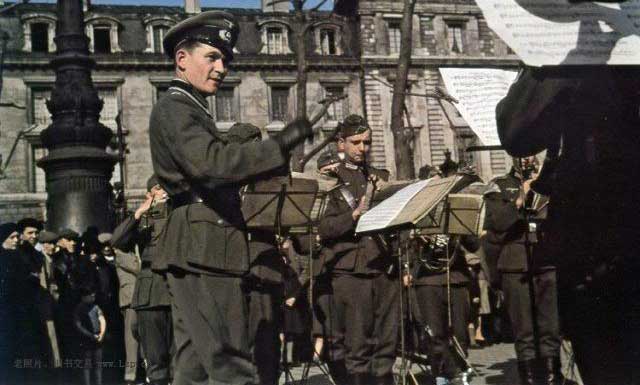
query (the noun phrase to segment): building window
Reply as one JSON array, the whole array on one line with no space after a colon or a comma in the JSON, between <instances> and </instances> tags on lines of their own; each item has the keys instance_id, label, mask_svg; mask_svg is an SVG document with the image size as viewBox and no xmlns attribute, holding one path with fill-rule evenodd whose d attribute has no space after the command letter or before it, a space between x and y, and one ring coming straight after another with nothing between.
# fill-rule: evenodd
<instances>
[{"instance_id":1,"label":"building window","mask_svg":"<svg viewBox=\"0 0 640 385\"><path fill-rule=\"evenodd\" d=\"M221 88L216 92L213 105L215 106L214 116L216 121L221 122L232 122L236 121L234 89L232 88Z\"/></svg>"},{"instance_id":2,"label":"building window","mask_svg":"<svg viewBox=\"0 0 640 385\"><path fill-rule=\"evenodd\" d=\"M463 23L459 22L447 22L446 25L447 39L449 50L452 54L453 53L459 54L464 52L463 33L464 28Z\"/></svg>"},{"instance_id":3,"label":"building window","mask_svg":"<svg viewBox=\"0 0 640 385\"><path fill-rule=\"evenodd\" d=\"M388 30L389 52L391 54L397 54L400 52L401 38L401 31L400 22L388 22Z\"/></svg>"},{"instance_id":4,"label":"building window","mask_svg":"<svg viewBox=\"0 0 640 385\"><path fill-rule=\"evenodd\" d=\"M337 55L336 40L336 31L332 29L322 29L320 33L320 41L321 53L324 55Z\"/></svg>"},{"instance_id":5,"label":"building window","mask_svg":"<svg viewBox=\"0 0 640 385\"><path fill-rule=\"evenodd\" d=\"M50 114L46 106L46 100L51 98L51 88L33 88L31 91L31 111L32 123L42 127L43 128L47 127L52 122Z\"/></svg>"},{"instance_id":6,"label":"building window","mask_svg":"<svg viewBox=\"0 0 640 385\"><path fill-rule=\"evenodd\" d=\"M111 129L113 132L117 132L117 127L116 118L118 114L119 110L119 106L117 94L117 88L98 88L98 97L103 100L104 104L102 109L100 113L100 122Z\"/></svg>"},{"instance_id":7,"label":"building window","mask_svg":"<svg viewBox=\"0 0 640 385\"><path fill-rule=\"evenodd\" d=\"M49 25L46 23L33 23L30 25L31 31L31 52L49 52Z\"/></svg>"},{"instance_id":8,"label":"building window","mask_svg":"<svg viewBox=\"0 0 640 385\"><path fill-rule=\"evenodd\" d=\"M45 13L28 13L20 17L23 24L24 42L23 51L28 52L39 52L46 53L55 52L56 48L54 40L56 23L56 19L54 15Z\"/></svg>"},{"instance_id":9,"label":"building window","mask_svg":"<svg viewBox=\"0 0 640 385\"><path fill-rule=\"evenodd\" d=\"M283 122L287 121L288 110L289 92L289 87L271 87L271 121L278 121Z\"/></svg>"},{"instance_id":10,"label":"building window","mask_svg":"<svg viewBox=\"0 0 640 385\"><path fill-rule=\"evenodd\" d=\"M95 53L111 53L110 27L111 26L105 25L95 25L93 28L93 45Z\"/></svg>"},{"instance_id":11,"label":"building window","mask_svg":"<svg viewBox=\"0 0 640 385\"><path fill-rule=\"evenodd\" d=\"M331 104L327 113L326 119L329 121L342 121L348 113L346 99L343 99L338 101ZM344 88L337 86L331 86L325 88L325 94L327 97L340 96L344 94Z\"/></svg>"},{"instance_id":12,"label":"building window","mask_svg":"<svg viewBox=\"0 0 640 385\"><path fill-rule=\"evenodd\" d=\"M169 29L169 27L162 25L157 25L152 27L153 33L153 46L154 52L159 53L164 53L164 50L162 42L166 34Z\"/></svg>"},{"instance_id":13,"label":"building window","mask_svg":"<svg viewBox=\"0 0 640 385\"><path fill-rule=\"evenodd\" d=\"M48 154L47 148L44 148L42 144L38 144L32 143L30 146L30 172L32 177L30 179L30 191L36 193L42 193L46 192L46 178L45 173L43 169L37 166L36 162Z\"/></svg>"},{"instance_id":14,"label":"building window","mask_svg":"<svg viewBox=\"0 0 640 385\"><path fill-rule=\"evenodd\" d=\"M282 29L277 27L271 27L267 29L267 54L283 54L284 50L283 48L284 44Z\"/></svg>"},{"instance_id":15,"label":"building window","mask_svg":"<svg viewBox=\"0 0 640 385\"><path fill-rule=\"evenodd\" d=\"M261 32L261 39L262 47L259 54L279 55L290 54L292 53L289 47L288 33L289 29L288 24L278 21L271 20L258 23Z\"/></svg>"},{"instance_id":16,"label":"building window","mask_svg":"<svg viewBox=\"0 0 640 385\"><path fill-rule=\"evenodd\" d=\"M92 16L85 20L86 26L85 32L89 39L89 48L91 52L98 53L115 53L122 52L119 46L118 37L118 30L119 24L118 20L108 16Z\"/></svg>"}]
</instances>

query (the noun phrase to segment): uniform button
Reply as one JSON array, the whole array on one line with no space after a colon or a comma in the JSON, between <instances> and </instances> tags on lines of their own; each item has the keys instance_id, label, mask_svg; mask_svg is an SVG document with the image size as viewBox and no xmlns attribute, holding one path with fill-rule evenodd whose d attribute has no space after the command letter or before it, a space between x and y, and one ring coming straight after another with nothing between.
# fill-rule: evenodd
<instances>
[{"instance_id":1,"label":"uniform button","mask_svg":"<svg viewBox=\"0 0 640 385\"><path fill-rule=\"evenodd\" d=\"M220 220L217 220L217 223L220 225L224 224L224 221L222 219L218 219Z\"/></svg>"}]
</instances>

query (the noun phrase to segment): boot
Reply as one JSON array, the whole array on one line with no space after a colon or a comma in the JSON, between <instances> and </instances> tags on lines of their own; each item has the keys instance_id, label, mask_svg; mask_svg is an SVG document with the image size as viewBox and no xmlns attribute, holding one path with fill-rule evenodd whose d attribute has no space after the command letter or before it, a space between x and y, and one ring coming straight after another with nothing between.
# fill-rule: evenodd
<instances>
[{"instance_id":1,"label":"boot","mask_svg":"<svg viewBox=\"0 0 640 385\"><path fill-rule=\"evenodd\" d=\"M535 360L526 360L524 361L518 361L518 369L520 380L521 385L535 385L534 376L534 366Z\"/></svg>"},{"instance_id":2,"label":"boot","mask_svg":"<svg viewBox=\"0 0 640 385\"><path fill-rule=\"evenodd\" d=\"M543 359L543 385L576 385L575 382L564 378L562 374L562 368L561 364L560 357L547 357Z\"/></svg>"},{"instance_id":3,"label":"boot","mask_svg":"<svg viewBox=\"0 0 640 385\"><path fill-rule=\"evenodd\" d=\"M328 369L331 376L333 380L336 385L349 385L348 374L346 369L344 360L338 360L336 361L331 361L327 362Z\"/></svg>"}]
</instances>

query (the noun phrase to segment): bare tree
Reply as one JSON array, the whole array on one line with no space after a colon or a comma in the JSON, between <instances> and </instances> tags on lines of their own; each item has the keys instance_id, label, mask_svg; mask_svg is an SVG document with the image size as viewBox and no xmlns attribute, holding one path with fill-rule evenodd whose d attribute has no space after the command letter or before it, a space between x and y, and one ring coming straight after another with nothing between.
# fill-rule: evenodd
<instances>
[{"instance_id":1,"label":"bare tree","mask_svg":"<svg viewBox=\"0 0 640 385\"><path fill-rule=\"evenodd\" d=\"M405 101L407 86L407 79L411 63L413 14L415 8L416 0L404 0L403 15L400 28L401 36L401 40L398 65L397 66L397 76L394 83L391 113L391 129L394 140L394 148L397 180L410 179L415 178L415 172L413 156L413 147L414 134L412 127L405 127L403 112L408 112L406 108Z\"/></svg>"},{"instance_id":2,"label":"bare tree","mask_svg":"<svg viewBox=\"0 0 640 385\"><path fill-rule=\"evenodd\" d=\"M294 17L294 21L292 24L292 33L295 39L294 47L295 51L297 75L296 80L296 119L307 119L307 79L308 67L306 42L308 41L307 35L311 30L315 23L319 22L319 18L314 18L312 14L320 9L329 0L321 0L316 6L305 8L305 4L307 0L275 0L267 4L269 5L286 2L292 5ZM293 171L303 171L300 166L300 161L303 157L304 153L304 145L302 144L295 149L292 155L291 163ZM330 18L333 14L329 14L326 18Z\"/></svg>"}]
</instances>

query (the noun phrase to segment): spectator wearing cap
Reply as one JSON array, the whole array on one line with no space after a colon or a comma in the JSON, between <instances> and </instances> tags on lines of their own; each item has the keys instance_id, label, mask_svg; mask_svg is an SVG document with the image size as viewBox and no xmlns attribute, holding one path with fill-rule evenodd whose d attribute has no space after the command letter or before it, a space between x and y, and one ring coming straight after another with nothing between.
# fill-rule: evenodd
<instances>
[{"instance_id":1,"label":"spectator wearing cap","mask_svg":"<svg viewBox=\"0 0 640 385\"><path fill-rule=\"evenodd\" d=\"M125 324L135 316L135 324L131 321L132 334L137 340L146 365L146 376L152 384L165 385L171 381L171 355L174 348L171 315L171 302L165 276L150 269L157 254L156 241L166 222L167 210L167 195L160 185L156 176L152 175L147 181L146 200L133 213L117 226L113 233L112 242L115 252L121 286L120 305L125 311ZM140 254L140 259L135 254L136 248ZM130 382L130 377L124 379ZM134 360L129 357L127 361ZM127 353L132 357L132 353Z\"/></svg>"},{"instance_id":2,"label":"spectator wearing cap","mask_svg":"<svg viewBox=\"0 0 640 385\"><path fill-rule=\"evenodd\" d=\"M153 267L167 272L173 303L173 314L176 348L174 384L180 385L196 381L246 384L257 382L255 365L251 362L250 343L247 333L248 318L246 298L242 290L243 278L249 267L249 255L237 184L250 182L286 164L291 150L314 134L307 120L294 121L272 138L260 142L230 143L217 131L213 118L207 106L206 97L216 93L228 71L239 32L239 25L232 14L217 11L201 13L177 24L168 31L163 41L164 50L174 62L176 79L172 81L166 95L156 103L151 114L149 128L152 163L161 185L171 197L171 213L158 244L159 253L154 256Z\"/></svg>"}]
</instances>

